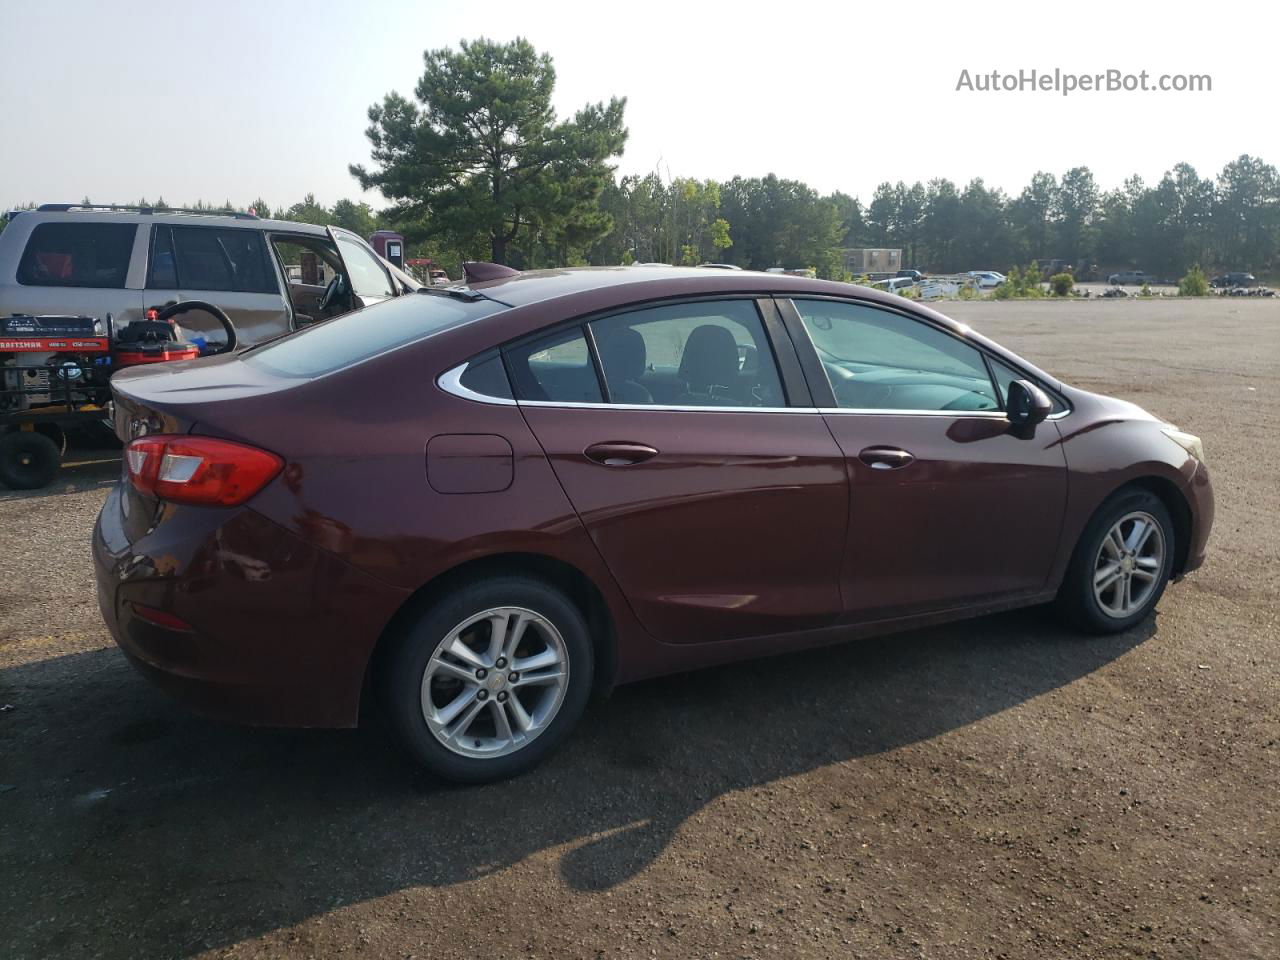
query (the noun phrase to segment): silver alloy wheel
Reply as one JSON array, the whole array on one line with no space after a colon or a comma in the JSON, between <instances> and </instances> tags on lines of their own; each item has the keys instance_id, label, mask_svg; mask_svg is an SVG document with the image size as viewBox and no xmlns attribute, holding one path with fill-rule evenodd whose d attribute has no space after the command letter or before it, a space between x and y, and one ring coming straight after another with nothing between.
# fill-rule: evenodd
<instances>
[{"instance_id":1,"label":"silver alloy wheel","mask_svg":"<svg viewBox=\"0 0 1280 960\"><path fill-rule=\"evenodd\" d=\"M566 643L557 628L546 618L531 609L513 606L488 609L472 616L451 630L437 646L424 672L421 687L421 706L428 728L441 744L458 755L474 758L492 758L507 755L522 748L547 729L558 712L568 687L569 665Z\"/></svg>"},{"instance_id":2,"label":"silver alloy wheel","mask_svg":"<svg viewBox=\"0 0 1280 960\"><path fill-rule=\"evenodd\" d=\"M1126 618L1142 607L1156 590L1164 563L1166 546L1161 526L1152 515L1143 511L1134 511L1120 518L1109 530L1100 547L1093 569L1093 589L1096 600L1105 614L1116 619Z\"/></svg>"}]
</instances>

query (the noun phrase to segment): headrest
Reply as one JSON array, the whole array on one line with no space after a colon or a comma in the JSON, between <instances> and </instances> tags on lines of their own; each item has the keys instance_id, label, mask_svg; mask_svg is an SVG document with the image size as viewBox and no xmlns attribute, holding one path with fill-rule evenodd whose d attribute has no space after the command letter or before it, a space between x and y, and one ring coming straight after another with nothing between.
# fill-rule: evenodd
<instances>
[{"instance_id":1,"label":"headrest","mask_svg":"<svg viewBox=\"0 0 1280 960\"><path fill-rule=\"evenodd\" d=\"M606 378L612 381L640 381L644 374L647 361L646 345L643 336L633 328L622 326L610 330L597 337L597 345Z\"/></svg>"},{"instance_id":2,"label":"headrest","mask_svg":"<svg viewBox=\"0 0 1280 960\"><path fill-rule=\"evenodd\" d=\"M710 324L705 324L694 329L690 334L685 346L678 375L689 384L690 388L703 392L715 386L736 387L739 373L739 361L738 348L734 336L726 327Z\"/></svg>"}]
</instances>

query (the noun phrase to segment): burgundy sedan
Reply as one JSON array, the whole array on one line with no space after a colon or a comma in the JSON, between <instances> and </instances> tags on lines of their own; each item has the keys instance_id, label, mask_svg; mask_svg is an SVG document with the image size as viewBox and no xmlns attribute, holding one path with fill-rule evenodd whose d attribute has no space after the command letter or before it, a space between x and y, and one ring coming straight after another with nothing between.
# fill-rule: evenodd
<instances>
[{"instance_id":1,"label":"burgundy sedan","mask_svg":"<svg viewBox=\"0 0 1280 960\"><path fill-rule=\"evenodd\" d=\"M117 430L126 441L125 475L104 505L92 538L102 614L120 646L141 671L203 712L235 720L299 726L354 726L366 701L383 712L411 755L439 775L469 782L505 777L532 766L571 731L592 691L650 676L1051 601L1086 631L1123 631L1149 615L1167 584L1201 564L1214 508L1200 441L1128 403L1071 387L933 309L856 286L771 274L667 268L604 268L523 273L474 264L467 286L428 289L230 356L125 371L113 378Z\"/></svg>"}]
</instances>

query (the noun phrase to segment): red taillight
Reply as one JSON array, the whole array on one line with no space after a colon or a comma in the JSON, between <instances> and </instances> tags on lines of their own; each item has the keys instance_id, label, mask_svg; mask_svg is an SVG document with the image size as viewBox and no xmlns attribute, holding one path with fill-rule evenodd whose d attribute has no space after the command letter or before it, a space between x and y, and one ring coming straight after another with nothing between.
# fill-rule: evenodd
<instances>
[{"instance_id":1,"label":"red taillight","mask_svg":"<svg viewBox=\"0 0 1280 960\"><path fill-rule=\"evenodd\" d=\"M126 446L124 454L130 480L139 491L160 499L187 504L222 506L235 506L246 502L280 472L285 462L275 454L247 445L214 438L179 435L150 435L133 440Z\"/></svg>"}]
</instances>

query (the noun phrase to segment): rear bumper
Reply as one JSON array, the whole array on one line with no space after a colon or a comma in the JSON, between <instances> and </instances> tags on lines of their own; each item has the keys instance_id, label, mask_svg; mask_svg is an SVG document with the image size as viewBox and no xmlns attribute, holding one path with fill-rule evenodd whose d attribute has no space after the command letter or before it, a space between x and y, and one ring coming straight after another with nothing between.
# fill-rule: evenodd
<instances>
[{"instance_id":1,"label":"rear bumper","mask_svg":"<svg viewBox=\"0 0 1280 960\"><path fill-rule=\"evenodd\" d=\"M1182 576L1199 568L1204 562L1207 543L1213 523L1215 510L1215 502L1213 490L1208 471L1204 464L1198 464L1194 474L1184 489L1191 515L1191 535L1185 562L1177 576Z\"/></svg>"},{"instance_id":2,"label":"rear bumper","mask_svg":"<svg viewBox=\"0 0 1280 960\"><path fill-rule=\"evenodd\" d=\"M93 531L92 548L100 609L113 638L141 673L196 711L223 720L274 725L320 727L352 726L357 722L365 669L373 646L406 595L310 545L250 509L162 507L157 524L132 542L127 539L119 487L109 495ZM188 623L190 631L161 626L137 614L138 606L166 612Z\"/></svg>"}]
</instances>

